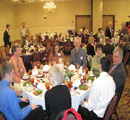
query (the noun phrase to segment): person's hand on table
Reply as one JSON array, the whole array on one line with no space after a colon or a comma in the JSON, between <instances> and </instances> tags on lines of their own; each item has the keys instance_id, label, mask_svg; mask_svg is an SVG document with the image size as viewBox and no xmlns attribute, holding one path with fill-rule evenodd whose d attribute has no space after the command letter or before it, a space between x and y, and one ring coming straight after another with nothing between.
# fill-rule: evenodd
<instances>
[{"instance_id":1,"label":"person's hand on table","mask_svg":"<svg viewBox=\"0 0 130 120\"><path fill-rule=\"evenodd\" d=\"M81 105L83 106L86 101L83 101Z\"/></svg>"},{"instance_id":2,"label":"person's hand on table","mask_svg":"<svg viewBox=\"0 0 130 120\"><path fill-rule=\"evenodd\" d=\"M24 102L28 103L29 101L29 99L27 98L21 98L21 101Z\"/></svg>"},{"instance_id":3,"label":"person's hand on table","mask_svg":"<svg viewBox=\"0 0 130 120\"><path fill-rule=\"evenodd\" d=\"M31 105L32 109L33 110L39 107L38 105Z\"/></svg>"},{"instance_id":4,"label":"person's hand on table","mask_svg":"<svg viewBox=\"0 0 130 120\"><path fill-rule=\"evenodd\" d=\"M86 98L85 101L88 102L88 99L90 98Z\"/></svg>"}]
</instances>

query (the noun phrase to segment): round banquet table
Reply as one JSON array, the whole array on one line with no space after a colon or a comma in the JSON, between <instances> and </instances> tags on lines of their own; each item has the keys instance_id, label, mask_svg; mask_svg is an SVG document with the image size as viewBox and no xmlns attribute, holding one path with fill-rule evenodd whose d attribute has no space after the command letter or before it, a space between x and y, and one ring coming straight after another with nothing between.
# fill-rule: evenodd
<instances>
[{"instance_id":1,"label":"round banquet table","mask_svg":"<svg viewBox=\"0 0 130 120\"><path fill-rule=\"evenodd\" d=\"M33 54L28 54L30 55L25 54L27 55L23 55L19 56L23 59L24 64L25 62L28 63L33 59ZM41 56L40 60L41 59L44 57L45 57L46 51L47 50L45 50L40 52Z\"/></svg>"},{"instance_id":2,"label":"round banquet table","mask_svg":"<svg viewBox=\"0 0 130 120\"><path fill-rule=\"evenodd\" d=\"M23 87L23 84L24 80L20 80L23 81L21 83L22 93L23 97L29 98L30 104L33 105L37 105L37 104L42 106L44 110L46 109L45 106L45 98L44 97L45 93L44 90L42 94L37 96L33 94L34 89L33 91L34 86L31 85L30 89L32 90L26 90L26 87ZM71 94L71 104L72 106L71 107L75 109L77 112L79 105L81 105L81 102L84 101L85 98L89 97L90 91L91 89L86 90L82 90L76 89L75 92L76 90L75 94ZM39 79L38 77L37 79Z\"/></svg>"}]
</instances>

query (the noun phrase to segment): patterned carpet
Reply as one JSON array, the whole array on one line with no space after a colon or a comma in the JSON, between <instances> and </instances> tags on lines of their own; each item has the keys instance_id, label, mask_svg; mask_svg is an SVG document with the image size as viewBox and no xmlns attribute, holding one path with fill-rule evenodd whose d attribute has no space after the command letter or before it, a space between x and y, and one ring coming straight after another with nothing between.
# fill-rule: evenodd
<instances>
[{"instance_id":1,"label":"patterned carpet","mask_svg":"<svg viewBox=\"0 0 130 120\"><path fill-rule=\"evenodd\" d=\"M130 120L130 67L127 67L127 68L129 71L128 77L126 77L126 80L124 89L119 103L117 108L117 112L119 120ZM116 120L115 114L114 116L113 114L112 120Z\"/></svg>"}]
</instances>

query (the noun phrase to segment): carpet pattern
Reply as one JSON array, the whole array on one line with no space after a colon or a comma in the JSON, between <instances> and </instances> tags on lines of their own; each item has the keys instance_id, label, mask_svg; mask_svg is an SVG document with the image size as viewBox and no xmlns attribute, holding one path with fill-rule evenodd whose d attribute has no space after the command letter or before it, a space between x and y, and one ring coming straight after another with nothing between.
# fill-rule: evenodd
<instances>
[{"instance_id":1,"label":"carpet pattern","mask_svg":"<svg viewBox=\"0 0 130 120\"><path fill-rule=\"evenodd\" d=\"M117 110L118 119L121 120L130 120L130 76L129 76L127 77L126 76L126 80L124 88L120 101L118 105ZM112 117L112 120L116 120L116 118L114 114ZM128 68L129 70L129 74L130 75L130 67Z\"/></svg>"}]
</instances>

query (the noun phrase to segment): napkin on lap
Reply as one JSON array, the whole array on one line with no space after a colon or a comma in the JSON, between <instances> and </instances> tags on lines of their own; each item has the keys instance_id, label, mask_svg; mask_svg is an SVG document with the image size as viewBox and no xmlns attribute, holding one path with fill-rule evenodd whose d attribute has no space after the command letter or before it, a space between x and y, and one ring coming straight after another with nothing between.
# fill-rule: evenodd
<instances>
[{"instance_id":1,"label":"napkin on lap","mask_svg":"<svg viewBox=\"0 0 130 120\"><path fill-rule=\"evenodd\" d=\"M68 70L74 70L75 72L75 67L72 63L68 68Z\"/></svg>"},{"instance_id":2,"label":"napkin on lap","mask_svg":"<svg viewBox=\"0 0 130 120\"><path fill-rule=\"evenodd\" d=\"M45 85L42 83L38 83L37 88L45 92L47 91Z\"/></svg>"}]
</instances>

